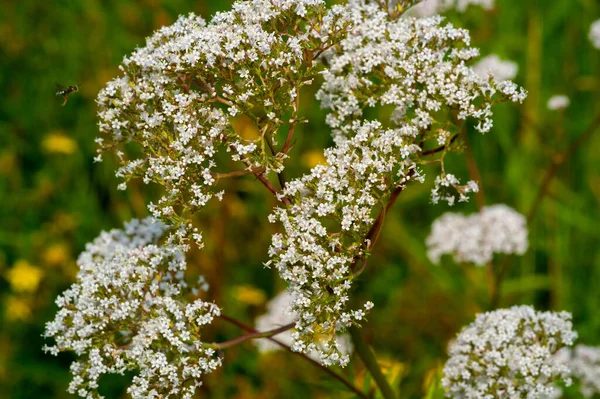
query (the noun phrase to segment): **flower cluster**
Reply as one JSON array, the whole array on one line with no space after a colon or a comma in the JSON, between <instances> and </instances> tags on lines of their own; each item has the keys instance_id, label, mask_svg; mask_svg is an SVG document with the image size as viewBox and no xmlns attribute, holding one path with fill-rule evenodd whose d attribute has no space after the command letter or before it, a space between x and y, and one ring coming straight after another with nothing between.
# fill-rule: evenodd
<instances>
[{"instance_id":1,"label":"flower cluster","mask_svg":"<svg viewBox=\"0 0 600 399\"><path fill-rule=\"evenodd\" d=\"M486 133L491 127L491 104L504 100L521 101L526 94L512 82L481 77L465 64L479 53L468 46L469 37L466 31L443 25L441 17L390 20L386 11L376 4L358 0L348 2L345 14L352 27L347 37L323 55L328 66L323 72L324 82L317 96L323 107L330 109L326 122L333 128L335 146L325 151L328 165L318 165L308 174L287 184L280 198L285 198L289 205L274 212L269 221L283 224L284 232L273 236L268 265L274 265L287 283L294 297L293 310L299 315L293 348L298 351L319 353L324 364L343 357L335 348L335 337L349 326L361 322L366 310L346 310L352 281L361 272L385 211L385 203L392 201L410 180L423 181L424 176L418 167L422 157L438 151L424 151L425 145L433 140L442 153L453 150L457 127L449 122L437 122L437 118L450 119L444 113L454 112L458 119L475 118L479 130ZM456 176L443 174L436 179L434 198L454 202L455 196L445 192L450 187L456 189L461 200L466 199L466 193L478 190L474 181L461 186ZM365 109L369 107L386 108L393 108L388 122L365 120ZM377 219L373 214L378 207L383 208ZM320 348L318 342L325 342L327 350Z\"/></svg>"},{"instance_id":2,"label":"flower cluster","mask_svg":"<svg viewBox=\"0 0 600 399\"><path fill-rule=\"evenodd\" d=\"M499 204L483 208L480 212L466 216L462 214L447 212L433 222L431 232L426 241L428 249L428 256L432 262L439 263L441 256L445 254L452 254L456 262L472 262L478 265L484 265L492 260L494 253L513 254L523 255L528 247L527 226L525 217L506 205Z\"/></svg>"},{"instance_id":3,"label":"flower cluster","mask_svg":"<svg viewBox=\"0 0 600 399\"><path fill-rule=\"evenodd\" d=\"M216 305L197 299L191 302L185 300L185 293L195 293L196 287L190 287L183 277L186 266L184 254L180 246L169 243L157 245L166 227L152 218L127 222L124 229L104 232L88 246L78 259L79 271L76 282L57 299L59 310L54 320L47 323L45 335L57 341L54 346L46 346L45 350L55 355L62 351L74 351L79 358L71 367L73 378L68 391L86 398L98 398L98 382L103 374L122 374L128 370L140 370L128 390L132 398L192 398L196 387L201 385L200 377L220 366L221 362L212 349L205 349L200 339L200 329L221 313Z\"/></svg>"},{"instance_id":4,"label":"flower cluster","mask_svg":"<svg viewBox=\"0 0 600 399\"><path fill-rule=\"evenodd\" d=\"M479 314L474 322L462 330L448 352L450 356L444 367L442 383L449 397L473 399L514 398L541 398L552 396L557 389L554 384L562 380L567 386L571 383L569 367L554 360L553 355L563 347L572 345L578 335L572 330L571 315L566 312L539 312L528 306L516 306L509 309L505 309Z\"/></svg>"},{"instance_id":5,"label":"flower cluster","mask_svg":"<svg viewBox=\"0 0 600 399\"><path fill-rule=\"evenodd\" d=\"M495 0L424 0L413 7L411 12L422 17L429 16L441 13L454 8L460 12L464 12L470 6L479 6L486 10L492 10L495 5Z\"/></svg>"},{"instance_id":6,"label":"flower cluster","mask_svg":"<svg viewBox=\"0 0 600 399\"><path fill-rule=\"evenodd\" d=\"M360 322L373 304L367 303L364 310L346 311L346 305L353 279L360 273L373 238L369 233L374 225L373 209L390 195L391 190L401 190L409 180L421 179L420 173L408 156L419 149L405 137L400 129L384 129L378 121L359 123L353 122L350 138L340 138L337 146L326 150L327 165L316 165L309 174L288 183L282 194L291 201L291 206L276 209L270 217L270 222L281 222L285 232L273 235L269 253L271 260L268 264L273 264L287 283L294 299L293 309L298 315L297 330L294 334L294 350L308 352L314 351L322 356L322 361L327 364L333 357L342 360L343 356L335 347L335 336L352 324ZM319 342L324 342L325 350L320 347Z\"/></svg>"},{"instance_id":7,"label":"flower cluster","mask_svg":"<svg viewBox=\"0 0 600 399\"><path fill-rule=\"evenodd\" d=\"M518 65L514 62L501 60L497 55L493 54L481 59L474 67L475 72L484 78L491 74L495 79L501 81L514 79L518 72Z\"/></svg>"},{"instance_id":8,"label":"flower cluster","mask_svg":"<svg viewBox=\"0 0 600 399\"><path fill-rule=\"evenodd\" d=\"M216 154L220 151L231 152L231 159L243 162L243 167L258 173L282 170L287 148L275 152L274 134L282 127L303 121L298 110L300 87L311 83L316 73L315 58L346 34L345 23L340 17L340 6L327 10L322 0L254 0L235 2L232 11L217 14L209 24L193 14L179 18L175 24L161 29L148 39L146 45L125 59L122 68L123 76L108 83L98 96L101 137L96 140L100 145L98 160L103 149L115 149L122 165L116 175L126 180L141 176L146 184L152 182L165 187L165 194L150 209L154 216L176 226L188 228L186 216L203 207L215 194L214 187L218 179ZM242 113L250 118L262 134L255 140L246 140L234 131L230 119ZM139 157L131 159L120 149L128 142L136 142L142 150ZM197 242L201 242L201 235L193 229L188 229ZM119 188L126 189L125 181Z\"/></svg>"},{"instance_id":9,"label":"flower cluster","mask_svg":"<svg viewBox=\"0 0 600 399\"><path fill-rule=\"evenodd\" d=\"M555 95L550 98L547 103L547 108L552 111L557 110L562 110L567 108L570 104L570 99L565 95Z\"/></svg>"},{"instance_id":10,"label":"flower cluster","mask_svg":"<svg viewBox=\"0 0 600 399\"><path fill-rule=\"evenodd\" d=\"M581 393L587 398L589 398L596 394L600 394L600 348L583 345L577 345L570 354L569 359L564 362L569 367L570 367L573 373L573 377L579 381Z\"/></svg>"},{"instance_id":11,"label":"flower cluster","mask_svg":"<svg viewBox=\"0 0 600 399\"><path fill-rule=\"evenodd\" d=\"M600 49L600 19L594 22L590 27L589 38L592 44L595 48Z\"/></svg>"},{"instance_id":12,"label":"flower cluster","mask_svg":"<svg viewBox=\"0 0 600 399\"><path fill-rule=\"evenodd\" d=\"M267 312L256 319L256 329L259 331L267 331L293 322L299 317L296 313L292 311L293 296L287 291L283 291L271 300L267 305ZM344 365L349 362L349 356L352 354L353 348L349 335L345 334L336 337L336 348L344 357L338 362ZM281 349L279 345L267 339L259 339L254 341L260 352L268 352ZM289 346L293 345L293 341L292 332L289 330L278 334L273 337L282 343ZM316 361L322 361L317 353L309 352L307 356ZM330 362L325 364L326 366L334 364Z\"/></svg>"}]
</instances>

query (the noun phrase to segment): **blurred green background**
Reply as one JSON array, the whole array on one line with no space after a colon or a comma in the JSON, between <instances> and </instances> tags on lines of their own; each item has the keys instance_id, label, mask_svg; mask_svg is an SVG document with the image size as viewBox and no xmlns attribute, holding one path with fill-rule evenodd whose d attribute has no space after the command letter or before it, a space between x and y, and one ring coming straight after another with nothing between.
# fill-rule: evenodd
<instances>
[{"instance_id":1,"label":"blurred green background","mask_svg":"<svg viewBox=\"0 0 600 399\"><path fill-rule=\"evenodd\" d=\"M118 63L156 29L191 11L208 18L216 11L229 8L231 0L53 0L3 0L0 5L0 264L0 398L68 398L70 354L53 357L42 352L44 324L56 313L54 298L75 280L77 256L102 229L121 227L124 220L147 215L145 207L154 194L140 183L130 184L128 192L117 192L113 160L93 164L97 131L94 99L101 86L118 74ZM499 0L494 12L471 8L464 14L447 14L454 24L471 29L474 44L484 54L495 53L520 65L517 82L530 92L524 105L502 105L495 108L495 128L485 136L469 133L487 204L504 203L527 214L553 155L560 153L589 126L600 110L600 51L593 48L587 38L590 24L600 17L600 3L596 0ZM376 305L364 330L402 397L422 397L444 361L447 342L488 303L484 268L454 264L449 258L437 267L427 260L424 243L431 222L449 208L429 204L430 182L406 190L397 202L357 287L356 301L371 299ZM600 346L600 135L598 131L559 169L530 228L530 247L526 255L513 261L505 283L501 305L532 304L541 309L571 310L581 343ZM265 219L274 203L266 190L247 176L229 184L225 202L215 203L198 219L208 247L191 255L192 267L206 275L219 306L249 324L265 309L265 301L284 287L274 271L262 267L273 228ZM225 367L207 378L198 396L216 398L263 398L350 397L340 385L289 352L260 355L251 344L243 344L225 352ZM306 92L303 107L312 122L301 130L291 156L297 159L288 174L298 176L321 159L319 149L331 142L313 93ZM125 377L104 378L102 392L110 399L124 397ZM342 372L359 387L370 386L358 359ZM55 83L80 84L80 91L72 95L64 108L55 93ZM553 94L567 94L572 104L565 112L547 111L546 102ZM216 325L207 338L218 340L234 337L240 332L228 325ZM457 175L468 176L465 160L458 157L452 166ZM475 201L453 207L454 211L475 212Z\"/></svg>"}]
</instances>

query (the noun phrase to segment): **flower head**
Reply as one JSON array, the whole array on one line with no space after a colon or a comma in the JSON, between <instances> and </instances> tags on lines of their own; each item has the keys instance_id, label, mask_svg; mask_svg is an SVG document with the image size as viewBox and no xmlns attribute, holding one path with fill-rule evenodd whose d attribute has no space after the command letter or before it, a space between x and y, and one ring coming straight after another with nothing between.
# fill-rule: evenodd
<instances>
[{"instance_id":1,"label":"flower head","mask_svg":"<svg viewBox=\"0 0 600 399\"><path fill-rule=\"evenodd\" d=\"M589 38L592 44L595 48L600 49L600 19L592 23L590 27Z\"/></svg>"},{"instance_id":2,"label":"flower head","mask_svg":"<svg viewBox=\"0 0 600 399\"><path fill-rule=\"evenodd\" d=\"M553 96L548 100L547 107L550 110L560 110L565 109L570 105L570 101L568 97L564 95L556 95L554 96Z\"/></svg>"},{"instance_id":3,"label":"flower head","mask_svg":"<svg viewBox=\"0 0 600 399\"><path fill-rule=\"evenodd\" d=\"M56 355L61 351L74 351L79 358L71 367L73 379L69 387L70 392L86 398L100 397L97 390L100 377L105 374L122 374L128 370L140 370L128 390L132 398L192 398L201 376L212 371L222 363L213 350L204 348L200 339L200 329L221 313L216 305L201 300L187 301L185 295L190 290L183 276L187 264L181 247L171 244L159 245L159 240L166 227L152 218L127 222L124 229L104 232L85 249L78 259L79 271L76 282L56 300L59 310L54 320L46 324L45 336L55 339L56 345L44 347L46 351Z\"/></svg>"},{"instance_id":4,"label":"flower head","mask_svg":"<svg viewBox=\"0 0 600 399\"><path fill-rule=\"evenodd\" d=\"M473 399L490 399L502 397L512 397L542 398L552 395L556 389L554 384L559 381L564 381L568 386L571 382L569 368L563 364L554 360L553 355L562 347L571 345L578 335L572 330L571 315L566 312L538 312L530 306L516 306L509 309L505 309L479 314L474 322L463 329L449 351L450 358L444 366L442 383L447 392L447 397Z\"/></svg>"},{"instance_id":5,"label":"flower head","mask_svg":"<svg viewBox=\"0 0 600 399\"><path fill-rule=\"evenodd\" d=\"M439 263L441 256L445 254L452 254L456 262L472 262L478 265L483 265L492 260L494 253L513 254L522 255L527 249L528 245L526 221L525 217L506 205L499 204L491 206L484 207L481 212L466 216L458 213L446 213L433 222L431 232L426 241L430 260L435 263Z\"/></svg>"}]
</instances>

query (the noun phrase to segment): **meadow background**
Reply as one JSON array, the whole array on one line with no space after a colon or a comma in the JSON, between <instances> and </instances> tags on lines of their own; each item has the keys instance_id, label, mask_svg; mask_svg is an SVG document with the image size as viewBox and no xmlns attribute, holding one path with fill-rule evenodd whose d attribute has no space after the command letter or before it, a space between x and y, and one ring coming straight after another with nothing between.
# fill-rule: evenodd
<instances>
[{"instance_id":1,"label":"meadow background","mask_svg":"<svg viewBox=\"0 0 600 399\"><path fill-rule=\"evenodd\" d=\"M121 227L124 220L147 215L145 204L156 197L155 189L136 182L125 192L117 191L113 159L93 164L97 126L95 96L104 84L118 74L118 64L154 30L191 11L208 18L216 11L229 8L231 0L53 0L4 0L0 5L0 398L68 398L70 354L53 357L42 352L44 324L56 313L55 297L75 280L77 256L101 230ZM502 105L495 108L495 126L485 137L470 130L469 139L487 204L504 203L527 215L551 161L582 133L600 113L600 51L593 48L587 37L591 23L600 17L600 3L596 0L498 0L494 12L471 7L465 14L448 13L449 21L471 30L474 45L484 54L495 53L520 65L516 82L528 89L529 97L523 105ZM387 219L380 239L357 286L356 301L371 299L376 305L364 330L393 383L401 389L402 397L424 397L445 359L447 342L488 305L485 269L469 265L458 265L446 257L440 266L428 262L424 243L432 221L450 208L429 203L430 182L405 190ZM581 343L600 346L600 130L559 167L529 228L531 246L526 254L512 262L503 289L502 306L533 304L536 308L572 311ZM265 219L274 202L268 192L248 176L231 182L224 202L215 202L197 219L208 243L204 250L190 254L191 268L206 275L217 303L229 313L249 324L264 311L266 301L285 287L275 271L263 268L273 227ZM260 356L250 342L226 351L225 366L207 378L197 397L224 398L302 398L351 397L342 386L295 355L279 352ZM288 174L296 177L322 159L321 148L331 143L323 112L308 89L302 105L311 122L300 130ZM108 399L123 398L125 377L104 378L102 391ZM373 387L357 359L352 366L341 371L359 387ZM56 95L55 83L80 84L80 92L73 94L64 108ZM571 106L563 112L549 111L545 103L555 93L570 96ZM207 333L207 339L220 341L238 335L237 328L220 324ZM469 174L464 157L456 157L452 166L462 177ZM455 206L452 211L475 212L475 200ZM253 134L241 119L235 122L241 134Z\"/></svg>"}]
</instances>

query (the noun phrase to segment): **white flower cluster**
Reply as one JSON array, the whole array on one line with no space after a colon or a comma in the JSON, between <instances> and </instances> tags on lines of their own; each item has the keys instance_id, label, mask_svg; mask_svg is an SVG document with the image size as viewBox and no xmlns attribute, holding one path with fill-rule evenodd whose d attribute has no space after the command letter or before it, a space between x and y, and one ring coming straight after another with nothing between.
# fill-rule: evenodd
<instances>
[{"instance_id":1,"label":"white flower cluster","mask_svg":"<svg viewBox=\"0 0 600 399\"><path fill-rule=\"evenodd\" d=\"M478 49L468 47L470 39L467 31L447 25L443 26L441 17L416 19L412 18L402 18L396 21L390 21L386 12L374 4L356 0L351 0L348 6L353 28L349 36L327 54L329 67L323 73L325 81L317 96L322 106L331 110L327 117L327 122L334 130L334 138L346 135L351 127L351 121L363 119L368 108L392 109L389 122L400 128L405 136L414 138L415 143L433 141L446 146L448 151L453 141L445 113L454 112L459 120L474 118L478 131L487 132L492 128L492 104L503 100L522 101L525 97L525 91L506 79L497 80L488 74L480 76L466 63L478 55ZM433 203L443 199L453 204L457 196L447 193L446 187L454 187L458 192L460 200L466 200L466 193L478 191L474 181L461 186L456 176L443 172L436 182L432 197Z\"/></svg>"},{"instance_id":2,"label":"white flower cluster","mask_svg":"<svg viewBox=\"0 0 600 399\"><path fill-rule=\"evenodd\" d=\"M444 376L442 382L448 397L471 399L517 398L542 398L553 395L557 389L554 384L562 380L566 385L571 385L570 371L567 366L554 360L553 355L563 347L572 345L578 334L572 330L571 315L566 312L538 312L530 306L516 306L509 309L505 309L479 314L474 322L462 330L448 352L450 356L443 370Z\"/></svg>"},{"instance_id":3,"label":"white flower cluster","mask_svg":"<svg viewBox=\"0 0 600 399\"><path fill-rule=\"evenodd\" d=\"M409 143L411 139L404 136L401 129L384 129L378 121L359 123L353 122L349 138L339 138L337 146L326 150L327 165L316 165L308 175L288 183L283 193L292 203L289 207L276 209L270 217L270 222L281 222L285 232L273 235L269 253L271 260L268 264L276 267L282 278L288 282L290 290L294 298L293 309L298 315L297 330L294 334L294 350L307 353L314 352L319 354L323 363L328 364L333 360L343 364L345 359L335 346L335 337L349 326L362 320L373 304L365 303L365 309L347 311L346 307L353 278L359 273L370 246L370 238L366 236L375 222L371 214L375 206L383 201L393 189L403 187L409 180L421 179L419 172L409 159L409 155L418 151L418 147ZM316 343L324 342L323 348Z\"/></svg>"},{"instance_id":4,"label":"white flower cluster","mask_svg":"<svg viewBox=\"0 0 600 399\"><path fill-rule=\"evenodd\" d=\"M547 108L552 111L566 109L570 104L570 100L567 96L563 95L555 95L550 98L549 99L547 103Z\"/></svg>"},{"instance_id":5,"label":"white flower cluster","mask_svg":"<svg viewBox=\"0 0 600 399\"><path fill-rule=\"evenodd\" d=\"M268 331L293 322L299 317L292 309L293 297L288 291L283 291L270 301L267 305L267 312L256 319L256 329L259 331ZM345 334L336 336L336 347L343 357L339 362L345 365L349 362L349 356L352 354L353 348L349 335ZM280 350L280 346L268 339L267 338L253 340L261 353ZM273 337L280 342L289 346L293 345L292 331L290 330L278 334ZM322 361L317 353L309 352L307 356L316 361ZM325 364L327 367L333 363Z\"/></svg>"},{"instance_id":6,"label":"white flower cluster","mask_svg":"<svg viewBox=\"0 0 600 399\"><path fill-rule=\"evenodd\" d=\"M125 75L108 83L98 96L100 129L104 136L96 140L101 145L100 151L133 141L142 148L140 157L130 159L117 149L122 165L116 175L127 180L134 177L142 177L145 183L154 182L164 187L167 193L149 208L154 216L177 226L186 224L187 219L181 217L201 208L214 196L216 153L222 149L231 152L233 160L242 161L246 168L262 168L263 172L283 170L284 152L273 154L265 150L265 137L271 138L279 128L299 121L298 100L300 87L310 84L316 73L314 57L345 35L345 24L340 18L340 6L327 11L322 0L253 0L236 2L230 12L218 13L209 24L193 14L179 18L175 24L161 29L148 39L146 45L125 59L121 69ZM229 119L243 113L250 117L262 134L257 140L245 140L233 130ZM196 231L196 242L202 238ZM125 190L126 182L119 186Z\"/></svg>"},{"instance_id":7,"label":"white flower cluster","mask_svg":"<svg viewBox=\"0 0 600 399\"><path fill-rule=\"evenodd\" d=\"M587 398L589 398L596 394L600 394L600 348L583 345L577 345L571 353L568 359L564 363L573 371L573 377L577 379L580 383L580 392Z\"/></svg>"},{"instance_id":8,"label":"white flower cluster","mask_svg":"<svg viewBox=\"0 0 600 399\"><path fill-rule=\"evenodd\" d=\"M481 132L491 129L491 104L503 100L522 101L525 95L512 81L497 82L492 77L482 78L464 63L477 55L479 51L468 47L469 37L466 31L441 25L442 18L390 20L386 11L376 4L358 0L348 2L346 13L352 27L348 36L325 55L328 66L323 72L325 81L317 96L323 106L331 110L326 122L334 129L335 146L325 151L328 165L318 165L307 175L288 183L282 194L291 204L285 208L279 208L270 217L270 221L282 223L285 232L273 236L268 265L273 264L288 283L294 298L293 310L299 315L293 350L319 353L324 364L329 364L332 357L343 359L335 347L335 337L349 326L360 322L366 316L363 309L348 311L346 307L353 278L361 272L370 248L375 222L373 211L410 180L422 181L423 177L418 167L425 143L432 141L450 151L453 141L450 123L435 122L445 112L456 112L459 119L474 118ZM444 174L435 181L434 200L443 199L453 202L455 197L444 192L446 187L455 187L463 201L467 193L478 190L474 181L462 186L454 175ZM394 108L387 128L379 121L363 120L365 107L388 107ZM319 347L318 342L326 342L326 351Z\"/></svg>"},{"instance_id":9,"label":"white flower cluster","mask_svg":"<svg viewBox=\"0 0 600 399\"><path fill-rule=\"evenodd\" d=\"M527 230L527 225L525 217L506 205L499 204L481 208L481 212L466 216L462 214L447 212L433 222L431 232L426 241L428 249L428 256L433 263L439 263L441 256L447 254L452 254L456 262L471 262L481 266L492 260L494 253L513 254L521 255L525 253L528 247Z\"/></svg>"},{"instance_id":10,"label":"white flower cluster","mask_svg":"<svg viewBox=\"0 0 600 399\"><path fill-rule=\"evenodd\" d=\"M422 17L430 16L444 12L453 9L463 12L470 6L479 6L486 10L492 10L495 5L495 0L425 0L415 5L410 12Z\"/></svg>"},{"instance_id":11,"label":"white flower cluster","mask_svg":"<svg viewBox=\"0 0 600 399\"><path fill-rule=\"evenodd\" d=\"M514 79L518 72L518 65L514 62L501 60L497 55L493 54L482 58L473 68L477 74L485 78L491 74L495 79L501 81Z\"/></svg>"},{"instance_id":12,"label":"white flower cluster","mask_svg":"<svg viewBox=\"0 0 600 399\"><path fill-rule=\"evenodd\" d=\"M477 49L469 47L470 37L466 30L443 24L440 16L419 19L403 18L396 21L390 21L386 12L376 5L358 0L351 0L348 5L353 27L351 33L329 55L330 68L323 71L325 81L317 96L322 106L331 110L326 122L339 134L344 134L349 127L348 121L362 118L366 108L390 106L394 109L390 119L396 126L401 126L406 135L415 137L419 134L435 128L437 116L444 110L455 110L460 121L471 117L477 121L477 131L488 132L492 126L491 105L500 100L524 101L526 93L511 81L497 81L489 76L481 77L465 63L480 55Z\"/></svg>"},{"instance_id":13,"label":"white flower cluster","mask_svg":"<svg viewBox=\"0 0 600 399\"><path fill-rule=\"evenodd\" d=\"M70 392L86 398L99 398L97 391L99 378L105 374L122 374L128 370L140 370L128 390L133 399L160 398L192 398L203 374L209 373L222 364L212 349L205 349L200 340L200 329L221 313L216 305L198 299L192 302L185 301L184 296L191 289L182 277L187 265L181 246L170 244L156 245L166 228L159 222L148 218L127 223L124 230L104 232L88 246L78 259L79 271L76 282L55 301L60 308L54 320L46 324L45 336L53 338L57 344L46 346L45 350L55 355L62 351L74 351L79 358L70 368L74 377L69 387Z\"/></svg>"},{"instance_id":14,"label":"white flower cluster","mask_svg":"<svg viewBox=\"0 0 600 399\"><path fill-rule=\"evenodd\" d=\"M589 38L592 44L595 48L600 49L600 19L592 23L590 27Z\"/></svg>"}]
</instances>

